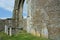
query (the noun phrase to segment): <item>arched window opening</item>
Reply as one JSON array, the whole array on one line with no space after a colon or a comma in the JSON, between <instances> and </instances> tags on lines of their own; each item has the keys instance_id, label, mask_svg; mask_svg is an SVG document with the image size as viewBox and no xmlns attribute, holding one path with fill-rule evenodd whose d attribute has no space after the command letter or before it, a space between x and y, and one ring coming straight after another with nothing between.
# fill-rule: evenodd
<instances>
[{"instance_id":1,"label":"arched window opening","mask_svg":"<svg viewBox=\"0 0 60 40\"><path fill-rule=\"evenodd\" d=\"M24 1L23 10L23 18L27 18L27 4L26 0Z\"/></svg>"}]
</instances>

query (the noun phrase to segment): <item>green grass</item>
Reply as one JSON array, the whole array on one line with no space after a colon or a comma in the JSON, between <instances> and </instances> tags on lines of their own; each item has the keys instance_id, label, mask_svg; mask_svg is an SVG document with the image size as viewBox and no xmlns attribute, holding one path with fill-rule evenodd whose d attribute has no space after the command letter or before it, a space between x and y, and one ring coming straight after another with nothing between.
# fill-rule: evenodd
<instances>
[{"instance_id":1,"label":"green grass","mask_svg":"<svg viewBox=\"0 0 60 40\"><path fill-rule=\"evenodd\" d=\"M9 36L6 34L2 32L0 32L0 40L5 40L9 39Z\"/></svg>"},{"instance_id":2,"label":"green grass","mask_svg":"<svg viewBox=\"0 0 60 40\"><path fill-rule=\"evenodd\" d=\"M38 37L37 37L25 32L22 32L18 33L16 35L12 35L11 37L7 35L4 33L0 33L0 40L47 40L49 39Z\"/></svg>"}]
</instances>

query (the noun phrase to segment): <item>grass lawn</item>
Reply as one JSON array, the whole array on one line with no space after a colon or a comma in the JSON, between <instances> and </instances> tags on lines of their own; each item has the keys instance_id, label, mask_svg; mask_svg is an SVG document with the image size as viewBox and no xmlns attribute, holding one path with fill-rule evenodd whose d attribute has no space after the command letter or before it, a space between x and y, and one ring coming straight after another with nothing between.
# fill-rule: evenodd
<instances>
[{"instance_id":1,"label":"grass lawn","mask_svg":"<svg viewBox=\"0 0 60 40\"><path fill-rule=\"evenodd\" d=\"M25 32L21 32L16 34L17 35L12 35L11 37L7 35L6 34L1 32L0 35L0 40L47 40L49 39L38 37L34 36Z\"/></svg>"}]
</instances>

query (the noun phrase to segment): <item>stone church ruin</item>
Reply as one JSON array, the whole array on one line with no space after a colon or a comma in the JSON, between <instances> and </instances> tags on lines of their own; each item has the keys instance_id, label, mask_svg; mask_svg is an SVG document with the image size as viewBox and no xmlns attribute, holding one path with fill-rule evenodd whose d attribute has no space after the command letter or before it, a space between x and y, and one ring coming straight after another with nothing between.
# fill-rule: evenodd
<instances>
[{"instance_id":1,"label":"stone church ruin","mask_svg":"<svg viewBox=\"0 0 60 40\"><path fill-rule=\"evenodd\" d=\"M25 30L29 33L33 34L33 35L47 38L54 40L60 40L60 0L15 0L15 3L13 13L13 25L16 29L17 27L16 32L18 29L19 28L23 28L23 30ZM23 19L23 15L22 17L23 11L23 7L25 1L27 5L27 13L28 15L26 19Z\"/></svg>"}]
</instances>

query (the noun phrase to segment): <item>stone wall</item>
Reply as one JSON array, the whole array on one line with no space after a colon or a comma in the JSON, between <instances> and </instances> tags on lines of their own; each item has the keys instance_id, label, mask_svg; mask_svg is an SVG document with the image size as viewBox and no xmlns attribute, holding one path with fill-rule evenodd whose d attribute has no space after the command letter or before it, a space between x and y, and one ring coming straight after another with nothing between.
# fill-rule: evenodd
<instances>
[{"instance_id":1,"label":"stone wall","mask_svg":"<svg viewBox=\"0 0 60 40\"><path fill-rule=\"evenodd\" d=\"M22 11L23 13L23 8L24 0L15 0L15 3L13 13L13 26L16 28L20 28L24 26L22 26L23 22L23 18L22 13L23 15Z\"/></svg>"},{"instance_id":2,"label":"stone wall","mask_svg":"<svg viewBox=\"0 0 60 40\"><path fill-rule=\"evenodd\" d=\"M0 32L4 31L5 25L5 21L7 20L3 19L0 19Z\"/></svg>"},{"instance_id":3,"label":"stone wall","mask_svg":"<svg viewBox=\"0 0 60 40\"><path fill-rule=\"evenodd\" d=\"M60 38L59 39L60 35L60 0L29 0L27 1L28 7L27 11L28 9L27 13L28 12L27 26L28 33L29 32L33 34L36 35L37 33L38 30L38 35L39 33L41 37L45 37L48 38L49 37L51 39L55 40L59 40ZM33 32L34 32L35 33L33 33Z\"/></svg>"},{"instance_id":4,"label":"stone wall","mask_svg":"<svg viewBox=\"0 0 60 40\"><path fill-rule=\"evenodd\" d=\"M54 40L60 40L59 36L60 38L60 0L50 0L52 1L49 0L49 2L46 6L45 9L49 17L48 25L49 37L50 38Z\"/></svg>"},{"instance_id":5,"label":"stone wall","mask_svg":"<svg viewBox=\"0 0 60 40\"><path fill-rule=\"evenodd\" d=\"M27 20L27 31L28 33L32 33L34 35L42 37L49 38L53 40L60 40L59 36L60 38L60 0L25 0L28 7L27 8L28 15ZM17 1L16 2L17 6L16 4L14 8L18 8L17 9L17 12L16 9L14 9L14 16L15 14L14 18L17 19L17 23L19 24L18 27L23 27L24 26L22 16L23 5L23 1L20 0L21 3L20 5L19 0ZM18 7L18 5L19 5L19 6ZM18 14L18 15L17 16L17 14ZM16 20L15 19L15 21L16 21ZM25 22L25 21L24 20L24 22ZM17 27L17 26L16 25L16 27Z\"/></svg>"},{"instance_id":6,"label":"stone wall","mask_svg":"<svg viewBox=\"0 0 60 40\"><path fill-rule=\"evenodd\" d=\"M27 19L23 19L23 30L25 30L26 32L27 26Z\"/></svg>"},{"instance_id":7,"label":"stone wall","mask_svg":"<svg viewBox=\"0 0 60 40\"><path fill-rule=\"evenodd\" d=\"M45 22L46 20L48 20L48 18L46 18L47 16L45 10L42 8L42 6L44 4L40 5L40 2L41 0L30 0L30 1L28 1L28 18L27 21L28 21L28 26L30 28L30 31L33 34L38 36L41 36L41 37L48 37L48 30L47 30L46 22ZM33 33L34 30L34 33ZM42 2L43 2L43 1ZM41 7L40 7L41 6ZM46 16L45 15L46 15ZM44 18L45 18L45 19ZM44 20L45 20L45 21ZM46 31L46 32L45 32Z\"/></svg>"}]
</instances>

